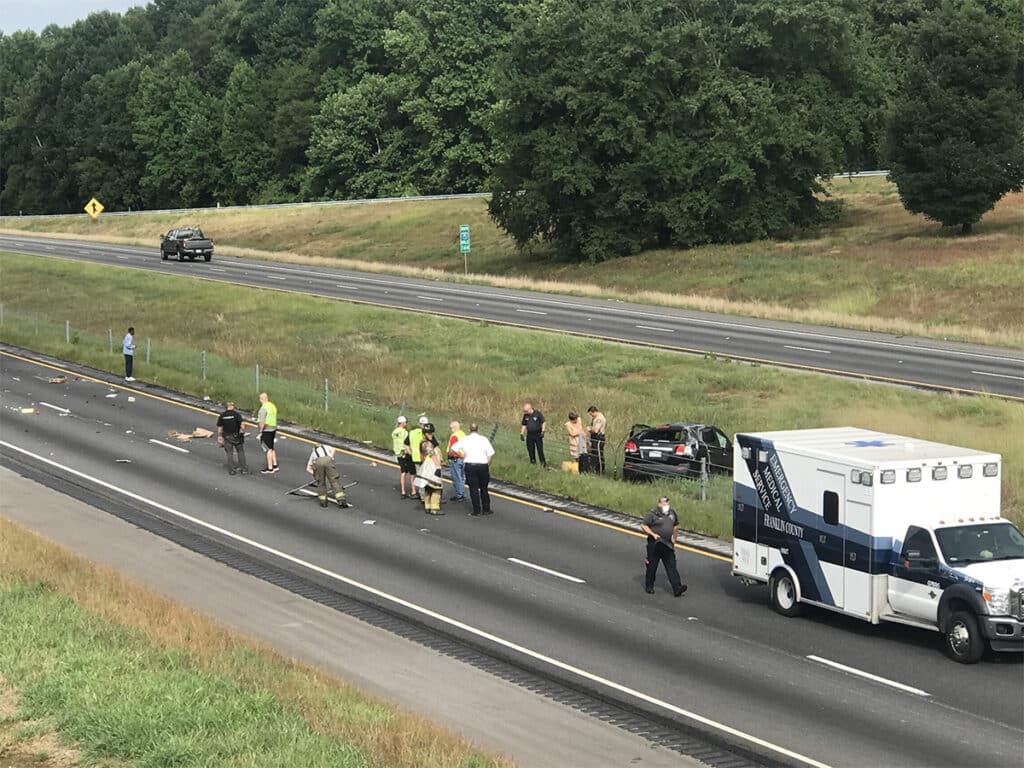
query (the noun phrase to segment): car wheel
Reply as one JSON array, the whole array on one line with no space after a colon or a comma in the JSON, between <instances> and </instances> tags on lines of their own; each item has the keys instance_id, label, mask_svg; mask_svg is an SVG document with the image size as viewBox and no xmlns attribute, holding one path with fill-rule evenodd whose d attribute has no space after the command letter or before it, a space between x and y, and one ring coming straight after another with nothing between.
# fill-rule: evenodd
<instances>
[{"instance_id":1,"label":"car wheel","mask_svg":"<svg viewBox=\"0 0 1024 768\"><path fill-rule=\"evenodd\" d=\"M977 663L984 655L985 643L982 637L976 616L970 611L961 610L955 612L950 616L945 628L945 649L950 658L959 663L966 664Z\"/></svg>"},{"instance_id":2,"label":"car wheel","mask_svg":"<svg viewBox=\"0 0 1024 768\"><path fill-rule=\"evenodd\" d=\"M800 611L800 605L797 599L797 590L789 572L781 569L772 574L769 584L771 605L775 611L784 616L791 617L797 616Z\"/></svg>"},{"instance_id":3,"label":"car wheel","mask_svg":"<svg viewBox=\"0 0 1024 768\"><path fill-rule=\"evenodd\" d=\"M162 260L167 260L168 256L166 252L161 249L161 254Z\"/></svg>"},{"instance_id":4,"label":"car wheel","mask_svg":"<svg viewBox=\"0 0 1024 768\"><path fill-rule=\"evenodd\" d=\"M213 254L205 254L204 257L204 261L209 262L211 261L212 255Z\"/></svg>"},{"instance_id":5,"label":"car wheel","mask_svg":"<svg viewBox=\"0 0 1024 768\"><path fill-rule=\"evenodd\" d=\"M191 261L195 261L196 259L196 255L194 254L189 254L189 260Z\"/></svg>"},{"instance_id":6,"label":"car wheel","mask_svg":"<svg viewBox=\"0 0 1024 768\"><path fill-rule=\"evenodd\" d=\"M178 259L179 263L184 261L184 254L183 252L179 250L177 254Z\"/></svg>"}]
</instances>

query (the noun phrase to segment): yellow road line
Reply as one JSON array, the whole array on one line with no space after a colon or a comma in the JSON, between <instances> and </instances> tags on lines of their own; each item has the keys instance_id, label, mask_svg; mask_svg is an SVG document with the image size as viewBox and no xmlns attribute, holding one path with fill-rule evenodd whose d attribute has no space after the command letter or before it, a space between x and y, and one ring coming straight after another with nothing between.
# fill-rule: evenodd
<instances>
[{"instance_id":1,"label":"yellow road line","mask_svg":"<svg viewBox=\"0 0 1024 768\"><path fill-rule=\"evenodd\" d=\"M131 388L118 383L109 381L23 356L4 350L0 350L1 355L67 375L79 378L157 401L166 404L187 409L216 418L218 413L187 403L182 402L157 394ZM519 504L624 534L639 537L646 537L643 533L625 528L546 505L494 491L493 496ZM341 448L335 449L348 456L373 464L385 464L397 468L397 463L386 459L370 457ZM726 562L731 562L730 558L706 551L680 544L677 548ZM316 446L317 441L286 431L288 438Z\"/></svg>"}]
</instances>

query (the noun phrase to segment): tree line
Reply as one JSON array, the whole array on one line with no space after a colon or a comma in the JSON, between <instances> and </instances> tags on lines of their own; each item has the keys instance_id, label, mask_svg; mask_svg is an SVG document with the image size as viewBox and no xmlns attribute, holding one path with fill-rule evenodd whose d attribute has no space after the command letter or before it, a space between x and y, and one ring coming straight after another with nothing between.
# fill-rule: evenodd
<instances>
[{"instance_id":1,"label":"tree line","mask_svg":"<svg viewBox=\"0 0 1024 768\"><path fill-rule=\"evenodd\" d=\"M966 229L1024 179L1024 85L1019 4L1011 0L157 0L123 14L95 13L73 25L0 36L0 214L77 212L94 195L111 211L420 194L491 191L491 216L521 245L546 239L560 257L599 260L656 247L737 241L782 234L833 215L820 178L841 169L890 166L907 208Z\"/></svg>"}]
</instances>

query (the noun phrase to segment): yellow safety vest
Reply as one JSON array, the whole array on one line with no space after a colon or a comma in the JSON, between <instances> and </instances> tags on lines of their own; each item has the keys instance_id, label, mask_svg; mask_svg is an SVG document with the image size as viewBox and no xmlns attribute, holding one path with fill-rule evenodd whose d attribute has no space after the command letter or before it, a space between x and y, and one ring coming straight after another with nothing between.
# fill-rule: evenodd
<instances>
[{"instance_id":1,"label":"yellow safety vest","mask_svg":"<svg viewBox=\"0 0 1024 768\"><path fill-rule=\"evenodd\" d=\"M266 403L262 404L261 409L266 409L266 415L264 425L266 429L274 429L277 425L277 406L268 400Z\"/></svg>"},{"instance_id":2,"label":"yellow safety vest","mask_svg":"<svg viewBox=\"0 0 1024 768\"><path fill-rule=\"evenodd\" d=\"M424 434L422 429L418 427L410 431L408 437L412 460L416 463L419 463L423 460L420 452L420 445L423 440Z\"/></svg>"},{"instance_id":3,"label":"yellow safety vest","mask_svg":"<svg viewBox=\"0 0 1024 768\"><path fill-rule=\"evenodd\" d=\"M404 452L404 441L409 434L408 430L403 427L397 427L392 433L391 435L393 443L393 452L396 457L402 455Z\"/></svg>"}]
</instances>

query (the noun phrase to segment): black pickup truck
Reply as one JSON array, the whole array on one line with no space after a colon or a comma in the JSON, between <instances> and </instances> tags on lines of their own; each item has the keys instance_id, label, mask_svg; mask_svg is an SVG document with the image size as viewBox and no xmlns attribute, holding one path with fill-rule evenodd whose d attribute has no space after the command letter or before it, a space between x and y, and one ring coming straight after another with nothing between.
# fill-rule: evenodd
<instances>
[{"instance_id":1,"label":"black pickup truck","mask_svg":"<svg viewBox=\"0 0 1024 768\"><path fill-rule=\"evenodd\" d=\"M161 254L163 261L176 254L178 261L184 261L186 257L192 261L201 256L207 263L211 260L214 248L212 241L204 236L202 230L196 227L173 229L161 237Z\"/></svg>"}]
</instances>

